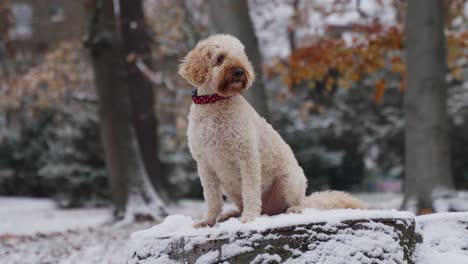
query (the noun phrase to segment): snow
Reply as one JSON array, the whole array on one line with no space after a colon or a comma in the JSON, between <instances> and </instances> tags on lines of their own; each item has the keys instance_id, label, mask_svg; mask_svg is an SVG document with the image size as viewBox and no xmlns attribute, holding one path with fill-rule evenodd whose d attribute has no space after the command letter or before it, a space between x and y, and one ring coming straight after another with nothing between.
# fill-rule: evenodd
<instances>
[{"instance_id":1,"label":"snow","mask_svg":"<svg viewBox=\"0 0 468 264\"><path fill-rule=\"evenodd\" d=\"M454 86L448 90L449 94L448 101L448 111L450 115L455 117L455 121L457 125L461 125L464 121L462 113L468 106L468 81L464 81L463 84ZM460 64L466 63L463 58L460 58ZM463 74L466 76L468 70L464 69L465 72Z\"/></svg>"},{"instance_id":2,"label":"snow","mask_svg":"<svg viewBox=\"0 0 468 264\"><path fill-rule=\"evenodd\" d=\"M359 23L364 24L377 21L383 25L388 26L396 25L396 11L393 5L394 0L360 0L360 9L366 15L364 16L359 14L357 6L357 0L346 1L342 3L341 10L337 12L332 11L336 9L336 5L333 1L321 0L319 1L315 1L313 5L315 5L317 10L320 9L324 11L318 16L310 18L308 25L311 26L312 31L320 32L328 25L347 25Z\"/></svg>"},{"instance_id":3,"label":"snow","mask_svg":"<svg viewBox=\"0 0 468 264\"><path fill-rule=\"evenodd\" d=\"M192 227L195 222L190 216L176 215L168 216L161 224L157 225L150 229L137 232L132 235L132 239L137 240L148 238L162 238L166 237L179 238L190 236L202 237L207 236L214 237L226 234L246 233L254 231L260 232L270 229L312 223L317 223L338 224L346 220L366 219L403 218L413 219L415 215L409 212L390 210L386 211L374 210L363 210L341 209L322 211L311 209L307 209L301 214L282 214L274 216L260 216L254 221L245 224L234 218L210 228L210 227L196 229Z\"/></svg>"},{"instance_id":4,"label":"snow","mask_svg":"<svg viewBox=\"0 0 468 264\"><path fill-rule=\"evenodd\" d=\"M253 244L249 241L247 240L234 240L231 244L227 244L222 246L221 255L222 258L227 258L238 255L244 253L252 251L254 249L249 245Z\"/></svg>"},{"instance_id":5,"label":"snow","mask_svg":"<svg viewBox=\"0 0 468 264\"><path fill-rule=\"evenodd\" d=\"M55 201L48 199L0 197L0 264L64 263L71 264L78 263L95 264L106 263L125 263L128 255L127 242L132 232L150 227L149 223L126 225L107 225L112 212L111 208L62 209L55 206ZM201 214L203 205L202 201L193 201L187 200L167 209L171 213L187 213L198 219ZM161 259L161 263L168 263Z\"/></svg>"},{"instance_id":6,"label":"snow","mask_svg":"<svg viewBox=\"0 0 468 264\"><path fill-rule=\"evenodd\" d=\"M441 224L441 222L451 222L456 221L462 219L465 221L468 221L468 213L466 212L452 212L448 213L442 213L432 214L422 215L417 217L417 223L421 225L433 224L434 222L439 221L438 223Z\"/></svg>"},{"instance_id":7,"label":"snow","mask_svg":"<svg viewBox=\"0 0 468 264\"><path fill-rule=\"evenodd\" d=\"M154 243L155 240L165 237L167 243L183 236L200 236L199 240L191 245L187 245L186 250L190 250L195 244L204 242L207 235L211 238L223 236L229 237L233 234L255 230L260 231L271 228L300 223L324 222L331 231L341 221L362 218L372 218L399 217L416 219L417 229L424 237L424 241L417 246L414 256L415 264L452 263L468 263L468 213L441 213L416 217L411 213L392 210L382 211L339 210L325 211L307 210L301 215L282 215L271 217L261 217L252 223L242 224L235 218L211 228L193 229L192 224L203 215L204 201L184 200L177 205L168 208L169 213L178 214L167 217L163 223L150 228L149 224L115 225L105 225L111 212L110 208L65 210L55 207L53 200L43 199L0 197L0 257L2 264L25 263L126 263L130 251L138 247L140 251L156 252L167 247L164 243ZM382 233L387 227L377 223L368 223L370 230L357 230L343 229L334 235L334 242L326 241L310 244L311 252L302 253L286 244L283 248L292 252L296 258L285 263L299 263L306 260L313 260L318 263L341 263L345 257L354 252L352 259L347 259L344 263L366 263L367 259L362 253L374 245L376 254L383 253L397 261L402 258L389 230ZM199 259L199 263L209 263L218 256L226 256L249 251L261 239L273 239L278 237L272 234L265 238L258 234L251 236L250 240L242 239L233 241L220 250L209 250ZM397 207L402 198L401 194L387 193L363 194L357 195L373 208L388 208ZM275 263L281 257L274 254L259 254L254 263ZM155 263L172 263L167 255L162 255ZM317 236L321 234L310 232L309 236ZM376 251L385 246L385 252ZM389 264L391 260L385 259Z\"/></svg>"},{"instance_id":8,"label":"snow","mask_svg":"<svg viewBox=\"0 0 468 264\"><path fill-rule=\"evenodd\" d=\"M401 193L387 192L382 192L378 193L360 193L354 194L357 198L365 202L369 209L386 209L384 210L398 209L402 203L403 199L403 195Z\"/></svg>"},{"instance_id":9,"label":"snow","mask_svg":"<svg viewBox=\"0 0 468 264\"><path fill-rule=\"evenodd\" d=\"M146 227L144 225L128 226L116 228L111 226L102 226L98 228L91 228L66 232L15 236L0 235L0 258L2 264L14 264L57 263L77 264L84 263L90 264L109 263L124 263L128 253L126 249L127 240L131 232L137 229Z\"/></svg>"},{"instance_id":10,"label":"snow","mask_svg":"<svg viewBox=\"0 0 468 264\"><path fill-rule=\"evenodd\" d=\"M254 264L258 264L275 263L280 263L281 259L282 260L280 256L276 254L270 255L272 254L263 253L265 254L261 254L257 255L251 263Z\"/></svg>"},{"instance_id":11,"label":"snow","mask_svg":"<svg viewBox=\"0 0 468 264\"><path fill-rule=\"evenodd\" d=\"M217 225L211 228L192 229L194 221L191 217L179 215L168 216L164 222L147 230L138 231L132 235L132 249L139 249L138 254L147 254L164 251L169 244L183 237L198 237L194 240L186 239L186 250L190 250L193 246L214 238L230 238L232 243L224 246L221 252L217 251L208 252L203 258L215 258L219 256L227 256L251 250L250 245L254 244L261 239L261 235L249 237L251 239L233 239L238 235L244 233L259 232L275 228L311 223L326 223L324 227L337 232L332 238L309 244L309 251L301 253L285 244L284 249L291 251L297 258L285 260L285 263L371 263L369 256L383 256L380 263L404 263L404 257L399 243L395 238L398 234L392 228L381 223L374 222L366 223L369 230L338 229L334 228L344 220L398 217L408 219L415 219L417 224L417 230L425 240L417 246L413 257L416 264L455 263L468 263L468 213L440 213L415 217L412 213L393 210L384 211L374 210L341 210L319 211L309 209L302 214L290 215L281 215L270 217L262 216L250 223L244 224L235 219ZM275 263L281 256L266 254L259 254L252 263ZM324 236L322 232L308 231L308 235L315 237ZM391 199L400 200L401 196L384 195L383 199ZM158 248L148 247L148 243L157 244ZM160 255L167 260L167 254Z\"/></svg>"},{"instance_id":12,"label":"snow","mask_svg":"<svg viewBox=\"0 0 468 264\"><path fill-rule=\"evenodd\" d=\"M368 223L372 230L354 230L350 228L343 230L339 230L336 235L332 235L330 239L309 245L309 250L297 258L286 261L286 263L328 263L332 264L343 263L375 263L370 257L381 257L380 263L404 263L404 258L401 246L395 236L397 235L394 229L381 223ZM317 236L321 234L313 234ZM380 231L385 230L385 232Z\"/></svg>"},{"instance_id":13,"label":"snow","mask_svg":"<svg viewBox=\"0 0 468 264\"><path fill-rule=\"evenodd\" d=\"M416 263L427 264L437 264L441 263L462 264L468 263L468 213L439 213L430 215L416 217L418 227L419 227L424 239L423 243L418 246L414 255L415 261Z\"/></svg>"},{"instance_id":14,"label":"snow","mask_svg":"<svg viewBox=\"0 0 468 264\"><path fill-rule=\"evenodd\" d=\"M104 208L66 209L58 209L53 201L48 199L26 198L20 198L0 197L0 234L13 234L18 235L33 234L39 232L43 233L52 232L59 232L71 229L76 229L85 228L102 224L110 220L111 212L111 208Z\"/></svg>"},{"instance_id":15,"label":"snow","mask_svg":"<svg viewBox=\"0 0 468 264\"><path fill-rule=\"evenodd\" d=\"M341 26L355 24L367 24L375 22L379 22L384 26L392 26L397 24L396 17L396 11L392 0L360 0L360 8L365 15L360 15L357 8L357 0L343 1L337 5L336 1L322 0L316 0L314 1L303 1L299 8L306 20L296 31L298 41L305 40L319 36L323 36L328 25ZM250 13L261 48L263 59L266 64L270 64L277 57L283 58L289 55L290 51L288 36L288 25L294 12L290 1L286 0L249 0ZM342 36L349 45L351 38L359 35L349 33Z\"/></svg>"},{"instance_id":16,"label":"snow","mask_svg":"<svg viewBox=\"0 0 468 264\"><path fill-rule=\"evenodd\" d=\"M256 33L264 62L269 63L276 56L284 57L290 54L290 49L287 34L287 25L293 13L292 8L288 2L279 0L249 0L249 10Z\"/></svg>"},{"instance_id":17,"label":"snow","mask_svg":"<svg viewBox=\"0 0 468 264\"><path fill-rule=\"evenodd\" d=\"M464 17L467 18L468 18L468 2L465 2L464 7Z\"/></svg>"},{"instance_id":18,"label":"snow","mask_svg":"<svg viewBox=\"0 0 468 264\"><path fill-rule=\"evenodd\" d=\"M167 259L172 244L184 241L184 250L189 251L196 246L215 239L229 239L231 242L222 246L220 252L216 251L206 253L200 258L209 259L220 257L223 259L253 250L252 245L264 239L277 239L273 233L271 237L262 237L259 233L277 228L304 225L313 223L322 224L321 230L329 230L337 234L326 234L320 231L306 230L305 236L309 236L315 238L323 236L327 238L310 244L310 250L297 258L286 263L308 263L312 258L314 263L326 263L325 260L333 259L332 263L345 263L347 258L352 258L349 263L361 263L371 260L369 256L380 255L387 259L386 263L403 262L404 258L401 247L396 237L397 233L393 228L380 223L362 223L368 230L354 230L350 228L341 229L335 228L347 220L400 218L405 219L415 219L412 213L393 210L382 211L378 210L350 210L344 209L323 211L308 209L301 214L283 214L275 216L260 216L254 221L245 224L234 218L211 227L197 229L192 227L195 221L190 216L176 215L168 216L162 223L149 229L136 232L131 236L130 251L136 252L136 256L151 256L151 260L157 261L161 258ZM266 263L280 256L269 255L258 255L253 263ZM129 263L137 263L137 258L133 255L129 258ZM285 250L289 250L296 255L301 255L289 247Z\"/></svg>"},{"instance_id":19,"label":"snow","mask_svg":"<svg viewBox=\"0 0 468 264\"><path fill-rule=\"evenodd\" d=\"M215 262L219 255L219 251L217 250L215 251L211 251L203 255L199 258L197 260L195 263L196 264L201 264Z\"/></svg>"}]
</instances>

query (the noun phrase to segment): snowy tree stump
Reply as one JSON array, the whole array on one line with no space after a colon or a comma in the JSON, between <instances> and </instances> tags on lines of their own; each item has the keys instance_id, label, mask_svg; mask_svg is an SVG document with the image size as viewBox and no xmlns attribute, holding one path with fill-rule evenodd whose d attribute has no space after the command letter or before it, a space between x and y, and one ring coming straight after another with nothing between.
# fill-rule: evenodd
<instances>
[{"instance_id":1,"label":"snowy tree stump","mask_svg":"<svg viewBox=\"0 0 468 264\"><path fill-rule=\"evenodd\" d=\"M132 251L129 257L129 263L222 263L226 262L231 263L323 263L327 261L334 263L412 263L411 256L417 243L421 242L421 236L415 232L415 220L413 215L405 212L387 211L336 210L320 212L308 209L304 214L294 215L282 215L271 217L262 217L251 223L243 224L234 219L211 228L195 229L191 228L192 222L190 218L179 216L168 217L162 224L151 229L138 232L132 236Z\"/></svg>"}]
</instances>

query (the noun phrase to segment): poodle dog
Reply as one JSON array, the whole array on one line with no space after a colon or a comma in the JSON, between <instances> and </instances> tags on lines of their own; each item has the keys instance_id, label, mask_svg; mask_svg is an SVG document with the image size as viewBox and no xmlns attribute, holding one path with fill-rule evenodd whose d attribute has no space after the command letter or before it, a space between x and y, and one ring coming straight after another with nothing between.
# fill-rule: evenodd
<instances>
[{"instance_id":1,"label":"poodle dog","mask_svg":"<svg viewBox=\"0 0 468 264\"><path fill-rule=\"evenodd\" d=\"M196 88L193 95L193 103L189 112L188 142L191 153L197 163L198 171L204 191L204 196L207 206L207 215L196 227L211 226L218 221L224 221L232 217L240 217L240 221L245 223L253 220L261 214L273 215L288 212L300 212L304 208L330 209L335 208L365 208L361 202L345 193L336 191L319 193L306 197L307 180L291 149L280 136L250 105L240 94L250 87L255 77L253 68L245 53L243 44L235 37L219 33L201 41L183 60L179 68L179 74ZM235 204L238 210L228 212L221 215L223 203L223 193Z\"/></svg>"}]
</instances>

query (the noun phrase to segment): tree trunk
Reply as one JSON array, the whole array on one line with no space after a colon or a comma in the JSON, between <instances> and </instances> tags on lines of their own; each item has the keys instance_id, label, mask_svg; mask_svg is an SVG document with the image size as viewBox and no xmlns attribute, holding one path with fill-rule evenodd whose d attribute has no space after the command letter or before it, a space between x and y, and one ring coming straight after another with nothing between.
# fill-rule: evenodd
<instances>
[{"instance_id":1,"label":"tree trunk","mask_svg":"<svg viewBox=\"0 0 468 264\"><path fill-rule=\"evenodd\" d=\"M256 80L250 89L245 94L246 98L261 116L268 120L269 118L268 101L263 80L261 57L258 42L249 13L248 0L238 0L234 1L230 0L210 0L210 10L212 23L218 33L226 33L235 36L244 44L246 53L251 61L256 72Z\"/></svg>"},{"instance_id":2,"label":"tree trunk","mask_svg":"<svg viewBox=\"0 0 468 264\"><path fill-rule=\"evenodd\" d=\"M296 33L298 25L299 27L300 17L300 12L299 8L300 2L299 0L293 0L291 4L293 9L293 14L290 19L287 30L288 34L288 40L290 51L290 55L291 55L296 51L297 47L297 38ZM297 83L292 82L294 74L292 67L290 66L289 68L289 72L288 72L291 82L289 86L289 91L294 92L300 89L300 85L296 84ZM304 90L306 89L301 89Z\"/></svg>"},{"instance_id":3,"label":"tree trunk","mask_svg":"<svg viewBox=\"0 0 468 264\"><path fill-rule=\"evenodd\" d=\"M404 100L405 122L405 190L407 196L416 198L419 212L432 211L432 193L437 187L453 189L452 177L450 167L450 157L448 137L447 105L446 64L443 7L443 0L413 0L408 2L406 22L405 40L407 65L407 88Z\"/></svg>"},{"instance_id":4,"label":"tree trunk","mask_svg":"<svg viewBox=\"0 0 468 264\"><path fill-rule=\"evenodd\" d=\"M130 124L130 139L129 146L132 157L130 157L128 161L132 169L132 173L128 180L128 195L125 216L125 221L130 222L136 220L162 220L167 214L164 208L163 200L158 196L153 187L146 172L141 154L133 127Z\"/></svg>"},{"instance_id":5,"label":"tree trunk","mask_svg":"<svg viewBox=\"0 0 468 264\"><path fill-rule=\"evenodd\" d=\"M127 77L124 59L125 59L122 42L118 33L112 0L97 0L96 5L92 10L92 16L89 35L85 44L89 47L91 56L99 104L99 115L101 126L101 134L104 150L106 165L108 171L111 194L115 207L115 218L123 218L126 210L134 213L136 205L143 209L138 212L140 216L145 208L155 209L160 211L148 211L147 214L157 218L165 212L158 209L161 204L151 186L147 186L146 172L142 164L140 155L131 123L131 113ZM138 194L141 199L134 199ZM136 200L143 203L136 204Z\"/></svg>"},{"instance_id":6,"label":"tree trunk","mask_svg":"<svg viewBox=\"0 0 468 264\"><path fill-rule=\"evenodd\" d=\"M138 143L146 170L154 186L161 195L167 197L165 192L168 188L168 181L161 173L158 151L157 132L157 120L155 114L155 97L152 84L137 67L136 62L139 60L150 67L152 63L151 59L150 40L147 27L144 18L142 0L120 0L120 25L125 55L127 57L126 64L128 83L132 86L129 86L130 103L132 112L131 117L135 130Z\"/></svg>"}]
</instances>

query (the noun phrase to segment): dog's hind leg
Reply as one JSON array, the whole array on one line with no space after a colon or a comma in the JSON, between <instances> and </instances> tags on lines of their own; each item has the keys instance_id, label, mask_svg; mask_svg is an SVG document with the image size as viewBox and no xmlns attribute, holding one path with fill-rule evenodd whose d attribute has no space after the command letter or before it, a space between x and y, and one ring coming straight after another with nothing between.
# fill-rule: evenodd
<instances>
[{"instance_id":1,"label":"dog's hind leg","mask_svg":"<svg viewBox=\"0 0 468 264\"><path fill-rule=\"evenodd\" d=\"M289 183L291 182L286 182L287 188L285 188L285 199L288 206L293 206L298 205L303 201L305 197L305 193L307 185L306 181L302 181L304 182L297 182Z\"/></svg>"},{"instance_id":2,"label":"dog's hind leg","mask_svg":"<svg viewBox=\"0 0 468 264\"><path fill-rule=\"evenodd\" d=\"M262 199L262 214L273 215L283 213L289 208L293 206L299 206L305 197L305 190L307 185L305 176L301 178L301 174L283 174L277 176L274 182L268 191L263 194Z\"/></svg>"},{"instance_id":3,"label":"dog's hind leg","mask_svg":"<svg viewBox=\"0 0 468 264\"><path fill-rule=\"evenodd\" d=\"M285 200L285 193L283 180L283 176L278 176L274 181L271 187L266 192L262 194L262 209L261 213L268 215L274 215L279 214L284 212L287 207Z\"/></svg>"},{"instance_id":4,"label":"dog's hind leg","mask_svg":"<svg viewBox=\"0 0 468 264\"><path fill-rule=\"evenodd\" d=\"M284 187L285 199L287 206L286 212L290 213L293 212L299 213L302 211L301 206L305 198L305 194L307 186L307 180L301 168L291 169L291 170L287 176L284 181Z\"/></svg>"}]
</instances>

